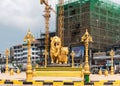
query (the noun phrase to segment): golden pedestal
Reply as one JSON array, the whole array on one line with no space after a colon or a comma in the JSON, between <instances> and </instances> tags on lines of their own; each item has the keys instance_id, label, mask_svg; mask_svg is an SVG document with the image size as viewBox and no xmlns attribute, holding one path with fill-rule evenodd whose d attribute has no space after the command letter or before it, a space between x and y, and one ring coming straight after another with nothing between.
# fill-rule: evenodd
<instances>
[{"instance_id":1,"label":"golden pedestal","mask_svg":"<svg viewBox=\"0 0 120 86\"><path fill-rule=\"evenodd\" d=\"M82 69L83 68L81 63L80 65L80 69Z\"/></svg>"},{"instance_id":2,"label":"golden pedestal","mask_svg":"<svg viewBox=\"0 0 120 86\"><path fill-rule=\"evenodd\" d=\"M20 74L20 71L21 70L17 69L17 74Z\"/></svg>"},{"instance_id":3,"label":"golden pedestal","mask_svg":"<svg viewBox=\"0 0 120 86\"><path fill-rule=\"evenodd\" d=\"M33 65L29 64L27 66L26 75L26 79L29 80L27 81L32 80L33 74L32 70L32 66Z\"/></svg>"},{"instance_id":4,"label":"golden pedestal","mask_svg":"<svg viewBox=\"0 0 120 86\"><path fill-rule=\"evenodd\" d=\"M89 46L89 42L93 42L92 37L88 32L87 28L86 31L84 35L82 36L81 41L82 42L84 42L85 48L85 60L84 73L84 82L88 83L89 81L90 83L90 77L89 79L90 71L89 66L88 53Z\"/></svg>"},{"instance_id":5,"label":"golden pedestal","mask_svg":"<svg viewBox=\"0 0 120 86\"><path fill-rule=\"evenodd\" d=\"M10 75L14 75L14 72L12 68L10 71Z\"/></svg>"},{"instance_id":6,"label":"golden pedestal","mask_svg":"<svg viewBox=\"0 0 120 86\"><path fill-rule=\"evenodd\" d=\"M80 77L83 78L84 76L84 70L82 66L82 64L80 64L80 71L81 69L80 73Z\"/></svg>"},{"instance_id":7,"label":"golden pedestal","mask_svg":"<svg viewBox=\"0 0 120 86\"><path fill-rule=\"evenodd\" d=\"M84 73L82 69L80 72L80 78L83 78L84 77Z\"/></svg>"},{"instance_id":8,"label":"golden pedestal","mask_svg":"<svg viewBox=\"0 0 120 86\"><path fill-rule=\"evenodd\" d=\"M36 68L36 76L38 76L42 77L40 76L45 77L57 77L55 76L60 77L80 77L80 72L81 72L80 68L64 67L48 67L46 68Z\"/></svg>"},{"instance_id":9,"label":"golden pedestal","mask_svg":"<svg viewBox=\"0 0 120 86\"><path fill-rule=\"evenodd\" d=\"M37 63L35 66L35 68L38 68L39 67Z\"/></svg>"},{"instance_id":10,"label":"golden pedestal","mask_svg":"<svg viewBox=\"0 0 120 86\"><path fill-rule=\"evenodd\" d=\"M104 73L106 77L107 75L108 77L108 70L106 69Z\"/></svg>"},{"instance_id":11,"label":"golden pedestal","mask_svg":"<svg viewBox=\"0 0 120 86\"><path fill-rule=\"evenodd\" d=\"M26 75L26 80L29 80L27 81L32 80L32 75L33 77L32 71L31 58L31 45L32 43L35 39L31 32L30 33L30 29L27 34L24 38L24 41L27 42L28 50L28 55L27 62Z\"/></svg>"},{"instance_id":12,"label":"golden pedestal","mask_svg":"<svg viewBox=\"0 0 120 86\"><path fill-rule=\"evenodd\" d=\"M37 76L36 75L36 70L34 68L33 73L33 77Z\"/></svg>"},{"instance_id":13,"label":"golden pedestal","mask_svg":"<svg viewBox=\"0 0 120 86\"><path fill-rule=\"evenodd\" d=\"M115 53L112 49L110 52L111 60L111 65L112 63L111 68L110 74L113 75L114 75L114 66L113 68L114 61L113 60Z\"/></svg>"},{"instance_id":14,"label":"golden pedestal","mask_svg":"<svg viewBox=\"0 0 120 86\"><path fill-rule=\"evenodd\" d=\"M5 73L8 73L8 65L6 65Z\"/></svg>"},{"instance_id":15,"label":"golden pedestal","mask_svg":"<svg viewBox=\"0 0 120 86\"><path fill-rule=\"evenodd\" d=\"M75 54L73 50L70 55L72 56L72 68L74 68L74 60Z\"/></svg>"},{"instance_id":16,"label":"golden pedestal","mask_svg":"<svg viewBox=\"0 0 120 86\"><path fill-rule=\"evenodd\" d=\"M112 73L109 74L114 75L114 70L112 65L111 70L110 72Z\"/></svg>"},{"instance_id":17,"label":"golden pedestal","mask_svg":"<svg viewBox=\"0 0 120 86\"><path fill-rule=\"evenodd\" d=\"M102 75L102 70L100 68L99 72L99 75Z\"/></svg>"},{"instance_id":18,"label":"golden pedestal","mask_svg":"<svg viewBox=\"0 0 120 86\"><path fill-rule=\"evenodd\" d=\"M88 63L86 63L84 67L84 74L90 74L90 72Z\"/></svg>"},{"instance_id":19,"label":"golden pedestal","mask_svg":"<svg viewBox=\"0 0 120 86\"><path fill-rule=\"evenodd\" d=\"M85 77L84 76L84 72L82 68L81 73L81 78Z\"/></svg>"},{"instance_id":20,"label":"golden pedestal","mask_svg":"<svg viewBox=\"0 0 120 86\"><path fill-rule=\"evenodd\" d=\"M7 48L5 52L6 58L6 68L5 73L8 73L9 68L8 67L8 62L9 50Z\"/></svg>"}]
</instances>

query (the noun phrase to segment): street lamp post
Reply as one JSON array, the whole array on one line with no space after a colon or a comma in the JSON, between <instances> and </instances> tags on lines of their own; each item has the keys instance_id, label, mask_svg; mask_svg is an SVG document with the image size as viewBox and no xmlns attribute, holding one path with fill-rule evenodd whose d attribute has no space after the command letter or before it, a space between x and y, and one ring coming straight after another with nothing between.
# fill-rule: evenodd
<instances>
[{"instance_id":1,"label":"street lamp post","mask_svg":"<svg viewBox=\"0 0 120 86\"><path fill-rule=\"evenodd\" d=\"M89 42L93 42L92 39L92 38L88 32L87 29L85 33L82 37L81 40L83 43L84 41L85 49L85 59L84 72L84 76L85 82L89 82L91 80L89 78L90 72L88 60L88 50Z\"/></svg>"},{"instance_id":2,"label":"street lamp post","mask_svg":"<svg viewBox=\"0 0 120 86\"><path fill-rule=\"evenodd\" d=\"M75 54L73 50L70 55L72 56L72 68L74 68L74 60Z\"/></svg>"},{"instance_id":3,"label":"street lamp post","mask_svg":"<svg viewBox=\"0 0 120 86\"><path fill-rule=\"evenodd\" d=\"M114 71L113 62L113 58L115 54L116 53L112 50L110 51L111 61L111 75L114 75Z\"/></svg>"},{"instance_id":4,"label":"street lamp post","mask_svg":"<svg viewBox=\"0 0 120 86\"><path fill-rule=\"evenodd\" d=\"M46 49L43 54L44 56L45 54L45 69L47 66L47 61L48 53Z\"/></svg>"},{"instance_id":5,"label":"street lamp post","mask_svg":"<svg viewBox=\"0 0 120 86\"><path fill-rule=\"evenodd\" d=\"M33 74L32 70L31 59L31 44L35 39L31 32L30 33L30 29L27 34L24 38L24 41L27 42L28 46L28 52L27 65L26 70L27 68L26 73L26 80L32 80L32 72Z\"/></svg>"},{"instance_id":6,"label":"street lamp post","mask_svg":"<svg viewBox=\"0 0 120 86\"><path fill-rule=\"evenodd\" d=\"M7 48L5 52L6 58L6 68L5 73L8 73L8 60L9 50Z\"/></svg>"},{"instance_id":7,"label":"street lamp post","mask_svg":"<svg viewBox=\"0 0 120 86\"><path fill-rule=\"evenodd\" d=\"M5 68L4 61L4 55L2 58L2 67Z\"/></svg>"}]
</instances>

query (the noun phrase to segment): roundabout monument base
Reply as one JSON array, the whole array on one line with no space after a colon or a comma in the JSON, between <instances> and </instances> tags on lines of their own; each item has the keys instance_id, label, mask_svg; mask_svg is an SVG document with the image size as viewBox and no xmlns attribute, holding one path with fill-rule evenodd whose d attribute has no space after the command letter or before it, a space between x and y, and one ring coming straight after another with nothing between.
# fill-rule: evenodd
<instances>
[{"instance_id":1,"label":"roundabout monument base","mask_svg":"<svg viewBox=\"0 0 120 86\"><path fill-rule=\"evenodd\" d=\"M58 65L60 66L53 66L55 67L51 66L46 68L36 68L37 77L38 76L40 76L53 77L51 76L56 77L80 77L80 73L81 69L79 68L74 68L70 67L66 66L68 67L62 66Z\"/></svg>"}]
</instances>

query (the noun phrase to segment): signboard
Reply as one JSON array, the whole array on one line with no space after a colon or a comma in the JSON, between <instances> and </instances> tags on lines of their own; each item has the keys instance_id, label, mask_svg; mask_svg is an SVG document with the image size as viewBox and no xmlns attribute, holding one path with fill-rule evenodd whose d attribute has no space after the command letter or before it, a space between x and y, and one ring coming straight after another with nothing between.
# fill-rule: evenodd
<instances>
[{"instance_id":1,"label":"signboard","mask_svg":"<svg viewBox=\"0 0 120 86\"><path fill-rule=\"evenodd\" d=\"M107 60L106 65L107 66L111 66L112 65L111 62L112 64L111 60Z\"/></svg>"},{"instance_id":2,"label":"signboard","mask_svg":"<svg viewBox=\"0 0 120 86\"><path fill-rule=\"evenodd\" d=\"M100 56L106 56L106 52L97 52L93 54L93 57Z\"/></svg>"},{"instance_id":3,"label":"signboard","mask_svg":"<svg viewBox=\"0 0 120 86\"><path fill-rule=\"evenodd\" d=\"M84 46L80 46L76 47L72 47L72 51L76 52L75 53L75 57L80 57L81 59L84 55Z\"/></svg>"}]
</instances>

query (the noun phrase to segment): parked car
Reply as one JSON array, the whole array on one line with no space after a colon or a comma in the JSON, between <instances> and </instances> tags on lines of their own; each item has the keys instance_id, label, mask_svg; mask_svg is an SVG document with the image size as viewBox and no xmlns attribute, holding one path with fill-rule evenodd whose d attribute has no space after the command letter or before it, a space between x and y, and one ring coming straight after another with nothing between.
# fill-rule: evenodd
<instances>
[{"instance_id":1,"label":"parked car","mask_svg":"<svg viewBox=\"0 0 120 86\"><path fill-rule=\"evenodd\" d=\"M5 71L5 67L1 67L1 73L4 73Z\"/></svg>"},{"instance_id":2,"label":"parked car","mask_svg":"<svg viewBox=\"0 0 120 86\"><path fill-rule=\"evenodd\" d=\"M14 67L13 70L15 72L17 72L18 69L21 71L18 67Z\"/></svg>"},{"instance_id":3,"label":"parked car","mask_svg":"<svg viewBox=\"0 0 120 86\"><path fill-rule=\"evenodd\" d=\"M116 65L114 68L116 69L114 71L115 73L116 74L120 73L120 65Z\"/></svg>"},{"instance_id":4,"label":"parked car","mask_svg":"<svg viewBox=\"0 0 120 86\"><path fill-rule=\"evenodd\" d=\"M21 68L21 71L26 71L26 65L28 64L23 64Z\"/></svg>"},{"instance_id":5,"label":"parked car","mask_svg":"<svg viewBox=\"0 0 120 86\"><path fill-rule=\"evenodd\" d=\"M98 74L99 70L101 69L103 73L104 73L104 72L106 68L106 66L100 65L92 65L90 69L91 73L94 74Z\"/></svg>"}]
</instances>

